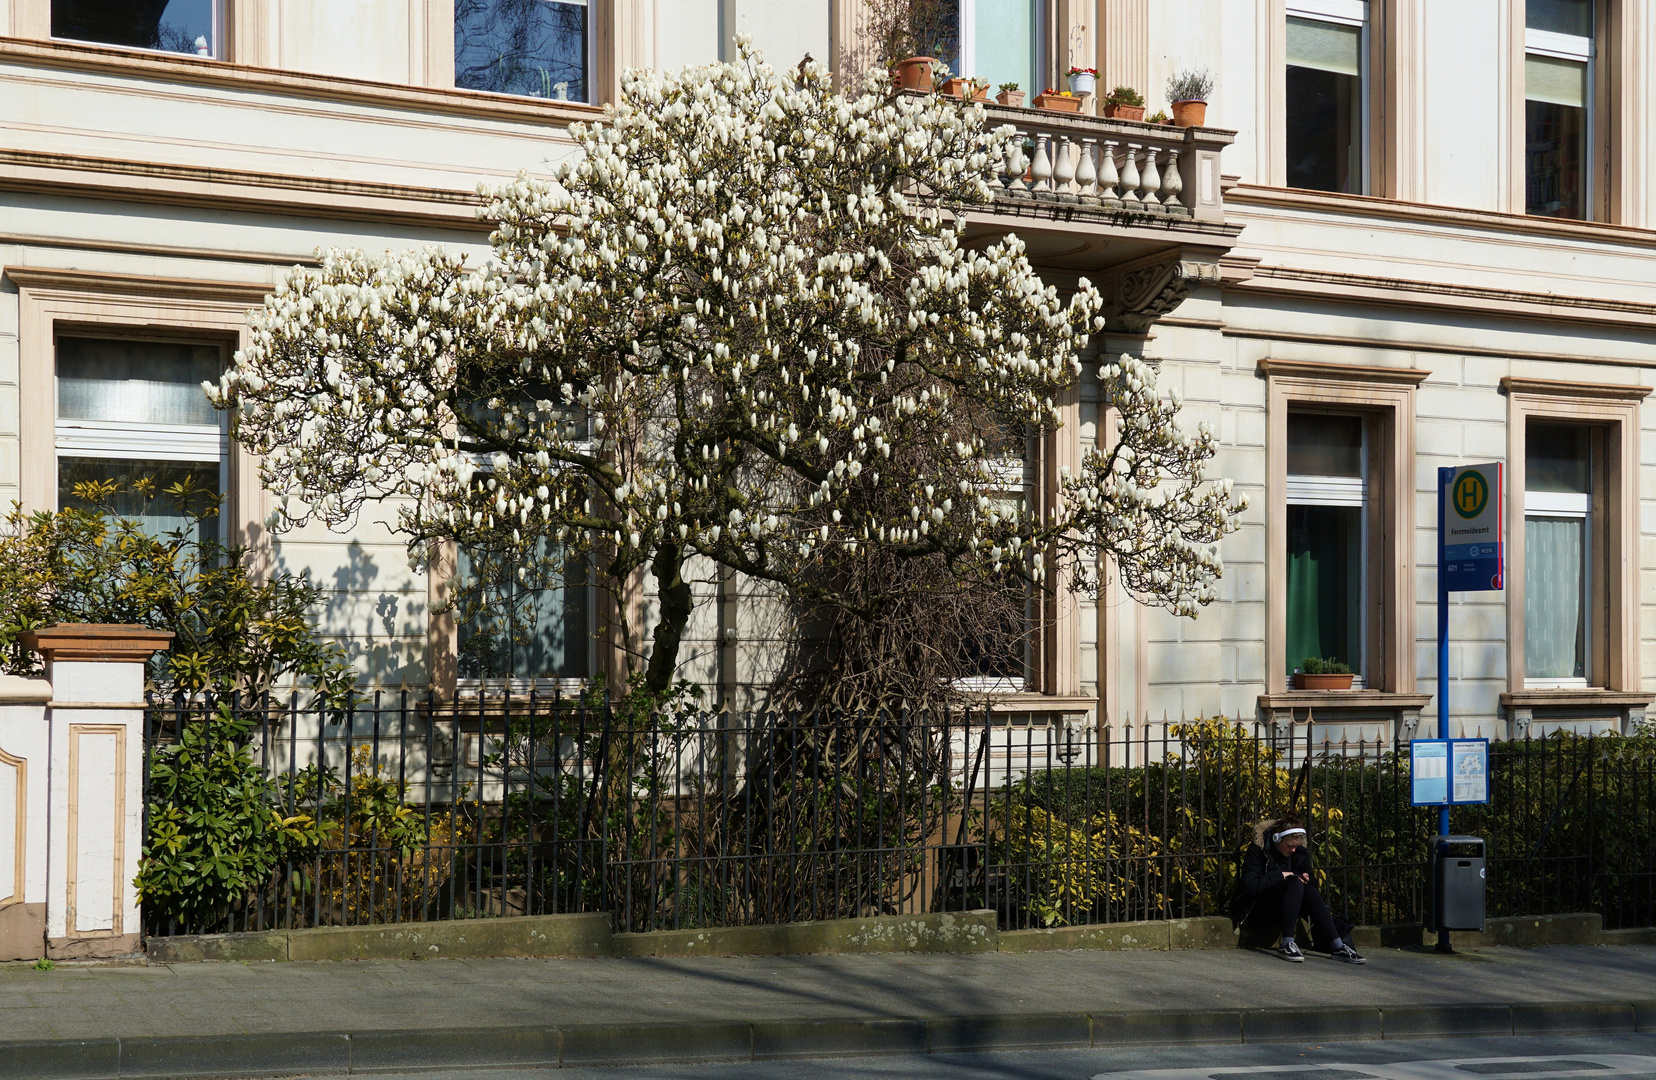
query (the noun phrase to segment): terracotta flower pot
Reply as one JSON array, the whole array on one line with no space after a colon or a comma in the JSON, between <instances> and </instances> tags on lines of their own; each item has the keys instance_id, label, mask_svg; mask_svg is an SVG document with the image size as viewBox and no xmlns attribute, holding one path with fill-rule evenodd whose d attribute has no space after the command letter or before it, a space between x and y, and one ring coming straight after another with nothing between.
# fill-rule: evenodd
<instances>
[{"instance_id":1,"label":"terracotta flower pot","mask_svg":"<svg viewBox=\"0 0 1656 1080\"><path fill-rule=\"evenodd\" d=\"M970 87L970 80L962 77L952 77L944 82L938 91L945 95L955 97L965 97Z\"/></svg>"},{"instance_id":2,"label":"terracotta flower pot","mask_svg":"<svg viewBox=\"0 0 1656 1080\"><path fill-rule=\"evenodd\" d=\"M1106 103L1104 115L1108 118L1113 118L1127 120L1140 121L1144 120L1145 106L1133 106Z\"/></svg>"},{"instance_id":3,"label":"terracotta flower pot","mask_svg":"<svg viewBox=\"0 0 1656 1080\"><path fill-rule=\"evenodd\" d=\"M896 68L897 88L901 90L914 90L930 92L935 88L934 73L935 59L930 57L912 57L899 62Z\"/></svg>"},{"instance_id":4,"label":"terracotta flower pot","mask_svg":"<svg viewBox=\"0 0 1656 1080\"><path fill-rule=\"evenodd\" d=\"M1077 97L1068 97L1058 94L1040 94L1035 99L1035 106L1039 108L1068 113L1077 113L1081 111L1082 99Z\"/></svg>"},{"instance_id":5,"label":"terracotta flower pot","mask_svg":"<svg viewBox=\"0 0 1656 1080\"><path fill-rule=\"evenodd\" d=\"M1202 126L1205 121L1206 102L1199 100L1176 101L1172 105L1172 120L1175 126L1183 127Z\"/></svg>"},{"instance_id":6,"label":"terracotta flower pot","mask_svg":"<svg viewBox=\"0 0 1656 1080\"><path fill-rule=\"evenodd\" d=\"M1025 107L1026 92L1019 90L1015 91L1002 91L996 97L996 102L1009 107Z\"/></svg>"},{"instance_id":7,"label":"terracotta flower pot","mask_svg":"<svg viewBox=\"0 0 1656 1080\"><path fill-rule=\"evenodd\" d=\"M1295 688L1303 690L1351 690L1354 677L1352 674L1312 674L1294 673Z\"/></svg>"}]
</instances>

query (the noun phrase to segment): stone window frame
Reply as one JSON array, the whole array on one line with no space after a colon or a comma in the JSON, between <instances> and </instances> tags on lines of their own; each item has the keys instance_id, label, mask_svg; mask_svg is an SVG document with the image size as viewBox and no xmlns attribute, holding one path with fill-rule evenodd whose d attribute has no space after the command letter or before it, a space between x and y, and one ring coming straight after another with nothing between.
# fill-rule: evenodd
<instances>
[{"instance_id":1,"label":"stone window frame","mask_svg":"<svg viewBox=\"0 0 1656 1080\"><path fill-rule=\"evenodd\" d=\"M248 310L262 304L271 287L266 284L149 277L7 265L3 274L18 286L19 499L26 511L54 510L57 502L55 375L55 340L59 331L84 331L216 341L226 346L228 355L246 343ZM263 524L270 511L270 499L259 479L257 458L232 439L222 522L224 543L250 548L256 573L267 565L271 555L270 538Z\"/></svg>"},{"instance_id":2,"label":"stone window frame","mask_svg":"<svg viewBox=\"0 0 1656 1080\"><path fill-rule=\"evenodd\" d=\"M1265 359L1258 364L1267 381L1267 588L1265 697L1276 698L1289 693L1286 647L1287 613L1287 420L1289 412L1322 410L1371 416L1377 419L1378 443L1371 450L1370 496L1378 528L1371 527L1369 571L1379 578L1370 582L1368 690L1361 692L1365 704L1384 705L1386 699L1415 692L1414 648L1415 402L1418 385L1431 374L1423 369L1369 367L1323 362ZM1356 701L1338 691L1293 691L1294 695L1325 699L1330 705Z\"/></svg>"},{"instance_id":3,"label":"stone window frame","mask_svg":"<svg viewBox=\"0 0 1656 1080\"><path fill-rule=\"evenodd\" d=\"M1510 519L1507 525L1507 691L1500 696L1515 738L1527 734L1537 715L1565 720L1613 715L1623 727L1643 715L1652 695L1640 689L1640 407L1653 388L1626 384L1600 384L1508 376L1501 379L1501 391L1508 396L1507 493ZM1544 689L1527 687L1525 665L1525 541L1522 523L1526 477L1525 435L1531 418L1546 422L1578 423L1602 431L1602 449L1593 456L1602 464L1603 482L1594 484L1593 507L1599 523L1595 526L1592 593L1604 618L1594 617L1595 637L1588 688Z\"/></svg>"}]
</instances>

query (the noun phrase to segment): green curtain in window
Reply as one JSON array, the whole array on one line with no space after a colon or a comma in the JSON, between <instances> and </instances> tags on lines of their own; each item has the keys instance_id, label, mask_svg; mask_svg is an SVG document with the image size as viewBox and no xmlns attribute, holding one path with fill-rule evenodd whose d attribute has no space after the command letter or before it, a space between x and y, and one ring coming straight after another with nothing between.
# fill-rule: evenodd
<instances>
[{"instance_id":1,"label":"green curtain in window","mask_svg":"<svg viewBox=\"0 0 1656 1080\"><path fill-rule=\"evenodd\" d=\"M1355 672L1361 672L1360 659L1356 654L1361 603L1360 530L1360 507L1289 505L1288 514L1286 665L1290 673L1307 657L1333 658L1349 664Z\"/></svg>"}]
</instances>

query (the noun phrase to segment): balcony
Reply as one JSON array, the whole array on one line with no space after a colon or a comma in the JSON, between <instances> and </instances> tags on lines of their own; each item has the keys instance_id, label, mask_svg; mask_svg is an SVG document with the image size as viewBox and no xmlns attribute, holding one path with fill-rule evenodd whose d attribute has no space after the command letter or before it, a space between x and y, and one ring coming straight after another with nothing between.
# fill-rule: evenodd
<instances>
[{"instance_id":1,"label":"balcony","mask_svg":"<svg viewBox=\"0 0 1656 1080\"><path fill-rule=\"evenodd\" d=\"M1221 151L1235 140L1235 131L1204 127L1187 128L991 104L986 106L990 126L1012 125L1024 136L1001 166L993 205L968 214L967 244L981 247L1012 231L1024 240L1030 260L1053 277L1086 276L1111 299L1110 328L1116 332L1143 333L1155 319L1173 309L1197 284L1218 282L1220 257L1232 248L1242 227L1225 221L1220 161Z\"/></svg>"}]
</instances>

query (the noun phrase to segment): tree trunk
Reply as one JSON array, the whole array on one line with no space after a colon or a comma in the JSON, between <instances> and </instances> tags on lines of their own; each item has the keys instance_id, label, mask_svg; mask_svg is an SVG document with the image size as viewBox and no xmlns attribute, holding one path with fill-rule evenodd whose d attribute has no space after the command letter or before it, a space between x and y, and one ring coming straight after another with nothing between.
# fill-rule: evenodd
<instances>
[{"instance_id":1,"label":"tree trunk","mask_svg":"<svg viewBox=\"0 0 1656 1080\"><path fill-rule=\"evenodd\" d=\"M651 566L658 582L660 601L660 617L653 633L654 645L646 672L646 686L652 694L658 696L666 692L672 680L683 633L693 608L692 589L682 576L684 550L678 545L662 544L657 549Z\"/></svg>"}]
</instances>

